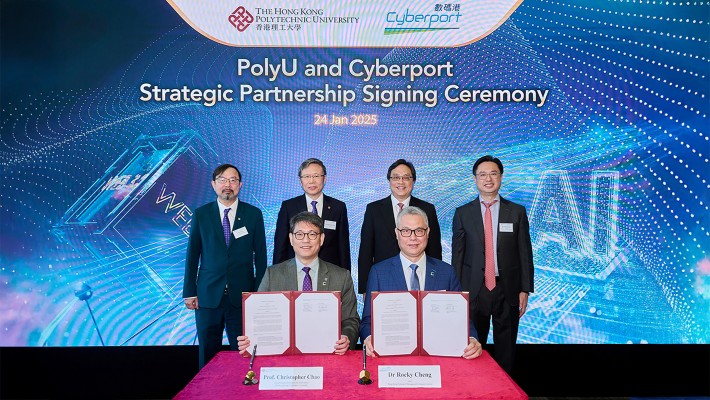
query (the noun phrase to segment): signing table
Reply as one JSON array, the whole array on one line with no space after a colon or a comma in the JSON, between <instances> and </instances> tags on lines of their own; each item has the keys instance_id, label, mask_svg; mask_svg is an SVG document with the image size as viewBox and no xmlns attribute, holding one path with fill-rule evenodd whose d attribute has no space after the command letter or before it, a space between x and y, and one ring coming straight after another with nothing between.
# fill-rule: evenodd
<instances>
[{"instance_id":1,"label":"signing table","mask_svg":"<svg viewBox=\"0 0 710 400\"><path fill-rule=\"evenodd\" d=\"M261 378L260 369L264 367L323 367L323 390L259 390L259 385L247 386L242 384L246 373L249 369L249 359L241 356L237 352L225 351L217 354L175 398L180 399L305 399L312 400L316 398L335 399L369 398L386 399L427 399L436 398L459 399L527 399L527 395L518 386L485 351L476 360L466 360L462 358L419 356L401 356L368 358L368 369L374 382L370 385L361 385L357 383L359 373L362 369L362 351L350 351L344 356L325 355L257 356L253 365L257 378ZM382 365L441 365L441 388L378 388L378 368Z\"/></svg>"}]
</instances>

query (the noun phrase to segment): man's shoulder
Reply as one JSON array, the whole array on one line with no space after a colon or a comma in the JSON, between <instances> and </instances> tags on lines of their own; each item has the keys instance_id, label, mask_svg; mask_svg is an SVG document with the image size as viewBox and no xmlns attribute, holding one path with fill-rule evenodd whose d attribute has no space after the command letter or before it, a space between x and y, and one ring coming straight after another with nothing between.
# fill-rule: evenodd
<instances>
[{"instance_id":1,"label":"man's shoulder","mask_svg":"<svg viewBox=\"0 0 710 400\"><path fill-rule=\"evenodd\" d=\"M262 210L257 207L244 201L240 200L239 201L238 208L240 208L244 211L248 213L256 213L260 215L262 212L260 211Z\"/></svg>"},{"instance_id":2,"label":"man's shoulder","mask_svg":"<svg viewBox=\"0 0 710 400\"><path fill-rule=\"evenodd\" d=\"M274 273L279 273L284 271L296 264L293 258L287 260L277 264L272 265L267 268L267 271Z\"/></svg>"},{"instance_id":3,"label":"man's shoulder","mask_svg":"<svg viewBox=\"0 0 710 400\"><path fill-rule=\"evenodd\" d=\"M324 260L319 258L319 260L321 267L323 267L327 268L328 272L329 273L334 275L335 276L340 276L344 277L348 275L350 275L350 271L347 270L335 264L325 261Z\"/></svg>"},{"instance_id":4,"label":"man's shoulder","mask_svg":"<svg viewBox=\"0 0 710 400\"><path fill-rule=\"evenodd\" d=\"M300 194L302 195L299 195L283 201L282 203L282 207L285 206L289 207L299 203L299 202L305 204L305 194Z\"/></svg>"},{"instance_id":5,"label":"man's shoulder","mask_svg":"<svg viewBox=\"0 0 710 400\"><path fill-rule=\"evenodd\" d=\"M373 208L380 207L384 205L390 204L390 196L386 196L388 197L371 202L367 204L366 208Z\"/></svg>"},{"instance_id":6,"label":"man's shoulder","mask_svg":"<svg viewBox=\"0 0 710 400\"><path fill-rule=\"evenodd\" d=\"M329 203L330 205L334 206L341 207L345 206L345 203L342 201L332 197L324 194L324 201Z\"/></svg>"},{"instance_id":7,"label":"man's shoulder","mask_svg":"<svg viewBox=\"0 0 710 400\"><path fill-rule=\"evenodd\" d=\"M195 209L194 213L197 214L202 214L213 211L216 205L216 201L212 201L212 202L207 203L200 206Z\"/></svg>"},{"instance_id":8,"label":"man's shoulder","mask_svg":"<svg viewBox=\"0 0 710 400\"><path fill-rule=\"evenodd\" d=\"M516 203L510 200L506 199L501 196L500 198L501 204L503 204L512 209L515 209L520 211L524 211L525 207L521 204Z\"/></svg>"},{"instance_id":9,"label":"man's shoulder","mask_svg":"<svg viewBox=\"0 0 710 400\"><path fill-rule=\"evenodd\" d=\"M426 256L426 259L427 265L431 265L441 269L441 268L446 269L451 269L453 272L453 266L450 264L444 261L434 258L435 257Z\"/></svg>"},{"instance_id":10,"label":"man's shoulder","mask_svg":"<svg viewBox=\"0 0 710 400\"><path fill-rule=\"evenodd\" d=\"M401 264L399 252L398 254L392 257L383 260L373 265L370 271L370 273L376 272L382 270L386 270L392 266L390 265L394 265Z\"/></svg>"},{"instance_id":11,"label":"man's shoulder","mask_svg":"<svg viewBox=\"0 0 710 400\"><path fill-rule=\"evenodd\" d=\"M455 209L455 212L462 212L471 209L478 200L478 197L475 198L475 199L464 204L460 206Z\"/></svg>"},{"instance_id":12,"label":"man's shoulder","mask_svg":"<svg viewBox=\"0 0 710 400\"><path fill-rule=\"evenodd\" d=\"M410 203L411 206L415 206L423 209L426 208L434 208L434 205L431 203L416 197L412 196Z\"/></svg>"}]
</instances>

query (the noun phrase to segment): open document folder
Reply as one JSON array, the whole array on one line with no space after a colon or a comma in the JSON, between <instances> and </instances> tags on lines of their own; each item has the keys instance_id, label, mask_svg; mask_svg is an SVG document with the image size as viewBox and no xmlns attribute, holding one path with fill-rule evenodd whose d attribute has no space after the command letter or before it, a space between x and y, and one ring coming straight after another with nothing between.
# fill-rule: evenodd
<instances>
[{"instance_id":1,"label":"open document folder","mask_svg":"<svg viewBox=\"0 0 710 400\"><path fill-rule=\"evenodd\" d=\"M402 291L398 292L372 292L372 341L375 353L380 356L395 355L414 355L461 356L468 343L469 333L469 292L421 291Z\"/></svg>"},{"instance_id":2,"label":"open document folder","mask_svg":"<svg viewBox=\"0 0 710 400\"><path fill-rule=\"evenodd\" d=\"M320 291L314 292L284 291L282 292L255 292L243 293L243 320L244 334L249 337L250 343L249 353L251 353L254 345L258 344L259 355L273 355L311 353L333 353L334 345L341 335L341 293Z\"/></svg>"}]
</instances>

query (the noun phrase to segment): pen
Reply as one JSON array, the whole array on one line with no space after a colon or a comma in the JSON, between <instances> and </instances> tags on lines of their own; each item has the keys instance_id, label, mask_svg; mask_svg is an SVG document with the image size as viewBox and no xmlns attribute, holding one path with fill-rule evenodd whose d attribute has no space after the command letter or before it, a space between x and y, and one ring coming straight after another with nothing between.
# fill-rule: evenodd
<instances>
[{"instance_id":1,"label":"pen","mask_svg":"<svg viewBox=\"0 0 710 400\"><path fill-rule=\"evenodd\" d=\"M366 370L366 348L363 344L363 370Z\"/></svg>"},{"instance_id":2,"label":"pen","mask_svg":"<svg viewBox=\"0 0 710 400\"><path fill-rule=\"evenodd\" d=\"M253 349L250 361L250 365L249 368L251 370L253 370L253 365L256 353L257 348L257 344L255 344Z\"/></svg>"}]
</instances>

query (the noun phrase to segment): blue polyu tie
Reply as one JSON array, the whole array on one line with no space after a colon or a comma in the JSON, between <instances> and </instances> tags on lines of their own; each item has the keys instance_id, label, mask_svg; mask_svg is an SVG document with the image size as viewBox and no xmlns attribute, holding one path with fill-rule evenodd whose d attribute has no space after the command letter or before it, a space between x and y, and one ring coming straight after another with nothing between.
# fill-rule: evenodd
<instances>
[{"instance_id":1,"label":"blue polyu tie","mask_svg":"<svg viewBox=\"0 0 710 400\"><path fill-rule=\"evenodd\" d=\"M305 275L302 287L302 291L313 291L312 282L312 280L308 272L312 269L309 267L305 267L301 269L305 272Z\"/></svg>"},{"instance_id":2,"label":"blue polyu tie","mask_svg":"<svg viewBox=\"0 0 710 400\"><path fill-rule=\"evenodd\" d=\"M317 201L313 201L311 202L312 208L312 213L317 214L318 214L317 208L316 206L318 202Z\"/></svg>"},{"instance_id":3,"label":"blue polyu tie","mask_svg":"<svg viewBox=\"0 0 710 400\"><path fill-rule=\"evenodd\" d=\"M226 208L224 211L224 216L222 222L224 235L227 246L229 246L230 240L230 226L229 221L228 214L231 209L232 208Z\"/></svg>"},{"instance_id":4,"label":"blue polyu tie","mask_svg":"<svg viewBox=\"0 0 710 400\"><path fill-rule=\"evenodd\" d=\"M420 290L420 284L418 276L416 273L416 269L418 268L418 264L411 264L410 267L412 269L412 273L410 281L410 290Z\"/></svg>"}]
</instances>

